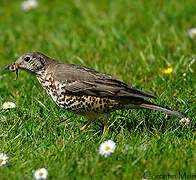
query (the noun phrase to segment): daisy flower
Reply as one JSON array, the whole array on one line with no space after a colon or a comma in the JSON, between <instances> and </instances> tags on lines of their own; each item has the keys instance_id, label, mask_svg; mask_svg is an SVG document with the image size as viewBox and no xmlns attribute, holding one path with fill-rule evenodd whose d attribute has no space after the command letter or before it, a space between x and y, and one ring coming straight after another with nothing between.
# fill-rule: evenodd
<instances>
[{"instance_id":1,"label":"daisy flower","mask_svg":"<svg viewBox=\"0 0 196 180\"><path fill-rule=\"evenodd\" d=\"M22 7L23 9L28 11L29 10L33 8L35 8L39 5L38 4L37 0L27 0L22 3Z\"/></svg>"},{"instance_id":2,"label":"daisy flower","mask_svg":"<svg viewBox=\"0 0 196 180\"><path fill-rule=\"evenodd\" d=\"M106 157L115 151L116 145L114 141L110 140L106 141L102 143L101 144L99 148L99 154L104 155Z\"/></svg>"},{"instance_id":3,"label":"daisy flower","mask_svg":"<svg viewBox=\"0 0 196 180\"><path fill-rule=\"evenodd\" d=\"M12 102L5 102L2 106L3 109L8 109L15 108L17 106Z\"/></svg>"},{"instance_id":4,"label":"daisy flower","mask_svg":"<svg viewBox=\"0 0 196 180\"><path fill-rule=\"evenodd\" d=\"M190 123L190 120L187 118L182 118L179 122L181 125L186 126Z\"/></svg>"},{"instance_id":5,"label":"daisy flower","mask_svg":"<svg viewBox=\"0 0 196 180\"><path fill-rule=\"evenodd\" d=\"M193 39L194 38L196 38L196 28L191 28L193 29L190 29L188 33L189 35L189 37Z\"/></svg>"},{"instance_id":6,"label":"daisy flower","mask_svg":"<svg viewBox=\"0 0 196 180\"><path fill-rule=\"evenodd\" d=\"M41 169L37 169L34 174L34 178L37 180L42 179L46 179L48 175L48 171L44 168L39 168Z\"/></svg>"},{"instance_id":7,"label":"daisy flower","mask_svg":"<svg viewBox=\"0 0 196 180\"><path fill-rule=\"evenodd\" d=\"M1 166L5 165L8 161L8 158L6 154L2 153L0 153L0 166Z\"/></svg>"},{"instance_id":8,"label":"daisy flower","mask_svg":"<svg viewBox=\"0 0 196 180\"><path fill-rule=\"evenodd\" d=\"M173 71L173 67L168 67L170 68L164 69L161 71L165 74L171 74Z\"/></svg>"}]
</instances>

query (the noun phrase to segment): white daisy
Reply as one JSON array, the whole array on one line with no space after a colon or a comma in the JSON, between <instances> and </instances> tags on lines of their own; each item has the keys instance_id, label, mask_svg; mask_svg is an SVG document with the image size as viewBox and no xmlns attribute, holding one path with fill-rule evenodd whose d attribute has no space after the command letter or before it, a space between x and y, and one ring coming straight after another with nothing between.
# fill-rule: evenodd
<instances>
[{"instance_id":1,"label":"white daisy","mask_svg":"<svg viewBox=\"0 0 196 180\"><path fill-rule=\"evenodd\" d=\"M48 175L48 171L44 168L39 168L41 169L37 169L34 174L34 178L37 180L42 179L46 179Z\"/></svg>"},{"instance_id":2,"label":"white daisy","mask_svg":"<svg viewBox=\"0 0 196 180\"><path fill-rule=\"evenodd\" d=\"M196 28L191 28L193 29L190 29L188 33L189 35L189 37L193 39L194 38L196 38Z\"/></svg>"},{"instance_id":3,"label":"white daisy","mask_svg":"<svg viewBox=\"0 0 196 180\"><path fill-rule=\"evenodd\" d=\"M186 126L190 123L190 120L187 118L183 118L179 121L181 125Z\"/></svg>"},{"instance_id":4,"label":"white daisy","mask_svg":"<svg viewBox=\"0 0 196 180\"><path fill-rule=\"evenodd\" d=\"M27 0L22 3L22 7L23 9L28 11L29 10L33 8L35 8L39 5L38 4L37 0Z\"/></svg>"},{"instance_id":5,"label":"white daisy","mask_svg":"<svg viewBox=\"0 0 196 180\"><path fill-rule=\"evenodd\" d=\"M17 106L12 102L5 102L2 106L3 109L8 109L15 108Z\"/></svg>"},{"instance_id":6,"label":"white daisy","mask_svg":"<svg viewBox=\"0 0 196 180\"><path fill-rule=\"evenodd\" d=\"M100 154L105 156L106 157L115 151L116 145L114 141L110 140L109 140L107 141L106 141L102 143L101 144L99 148L99 152Z\"/></svg>"},{"instance_id":7,"label":"white daisy","mask_svg":"<svg viewBox=\"0 0 196 180\"><path fill-rule=\"evenodd\" d=\"M0 153L0 166L1 166L5 165L8 161L9 158L8 158L6 154L2 153Z\"/></svg>"}]
</instances>

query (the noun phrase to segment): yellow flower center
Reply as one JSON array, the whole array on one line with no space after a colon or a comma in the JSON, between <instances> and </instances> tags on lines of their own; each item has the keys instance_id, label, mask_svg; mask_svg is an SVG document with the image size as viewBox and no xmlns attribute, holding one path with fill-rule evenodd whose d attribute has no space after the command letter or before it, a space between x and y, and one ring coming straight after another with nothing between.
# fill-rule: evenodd
<instances>
[{"instance_id":1,"label":"yellow flower center","mask_svg":"<svg viewBox=\"0 0 196 180\"><path fill-rule=\"evenodd\" d=\"M43 172L39 172L39 174L38 172L39 176L43 176Z\"/></svg>"},{"instance_id":2,"label":"yellow flower center","mask_svg":"<svg viewBox=\"0 0 196 180\"><path fill-rule=\"evenodd\" d=\"M8 105L7 103L6 108L11 108L12 107L9 103Z\"/></svg>"},{"instance_id":3,"label":"yellow flower center","mask_svg":"<svg viewBox=\"0 0 196 180\"><path fill-rule=\"evenodd\" d=\"M185 124L186 122L185 118L184 120L183 118L182 123Z\"/></svg>"},{"instance_id":4,"label":"yellow flower center","mask_svg":"<svg viewBox=\"0 0 196 180\"><path fill-rule=\"evenodd\" d=\"M4 161L2 160L4 159L0 158L0 164Z\"/></svg>"},{"instance_id":5,"label":"yellow flower center","mask_svg":"<svg viewBox=\"0 0 196 180\"><path fill-rule=\"evenodd\" d=\"M171 74L173 72L173 68L171 67L168 68L163 70L162 72L166 74Z\"/></svg>"},{"instance_id":6,"label":"yellow flower center","mask_svg":"<svg viewBox=\"0 0 196 180\"><path fill-rule=\"evenodd\" d=\"M192 36L196 36L196 32L191 33L194 35Z\"/></svg>"},{"instance_id":7,"label":"yellow flower center","mask_svg":"<svg viewBox=\"0 0 196 180\"><path fill-rule=\"evenodd\" d=\"M28 3L27 6L28 8L32 8L34 6L30 3Z\"/></svg>"},{"instance_id":8,"label":"yellow flower center","mask_svg":"<svg viewBox=\"0 0 196 180\"><path fill-rule=\"evenodd\" d=\"M111 148L108 146L106 146L105 149L107 151Z\"/></svg>"}]
</instances>

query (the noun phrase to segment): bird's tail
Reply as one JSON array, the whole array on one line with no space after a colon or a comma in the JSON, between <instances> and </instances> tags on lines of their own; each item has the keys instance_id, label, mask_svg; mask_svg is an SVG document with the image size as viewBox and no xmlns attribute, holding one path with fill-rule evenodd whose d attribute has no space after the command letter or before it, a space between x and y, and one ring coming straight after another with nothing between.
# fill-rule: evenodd
<instances>
[{"instance_id":1,"label":"bird's tail","mask_svg":"<svg viewBox=\"0 0 196 180\"><path fill-rule=\"evenodd\" d=\"M145 100L139 105L139 107L149 109L160 111L170 114L175 114L173 115L179 116L183 118L184 118L187 116L177 111L175 111L171 109L158 105Z\"/></svg>"}]
</instances>

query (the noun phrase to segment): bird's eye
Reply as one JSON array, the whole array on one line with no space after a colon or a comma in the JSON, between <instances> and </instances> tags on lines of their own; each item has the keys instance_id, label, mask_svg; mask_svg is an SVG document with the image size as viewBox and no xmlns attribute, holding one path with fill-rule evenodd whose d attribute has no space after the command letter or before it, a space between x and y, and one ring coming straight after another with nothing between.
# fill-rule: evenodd
<instances>
[{"instance_id":1,"label":"bird's eye","mask_svg":"<svg viewBox=\"0 0 196 180\"><path fill-rule=\"evenodd\" d=\"M28 62L30 59L30 57L28 56L24 58L24 61Z\"/></svg>"}]
</instances>

